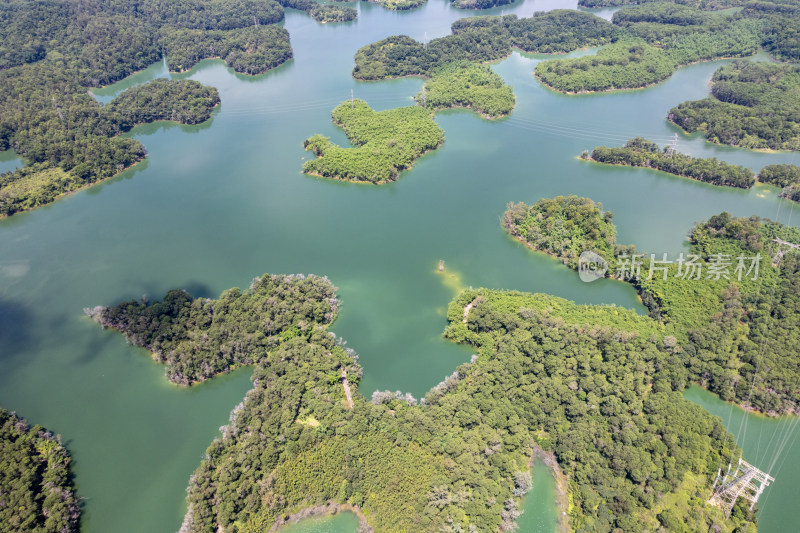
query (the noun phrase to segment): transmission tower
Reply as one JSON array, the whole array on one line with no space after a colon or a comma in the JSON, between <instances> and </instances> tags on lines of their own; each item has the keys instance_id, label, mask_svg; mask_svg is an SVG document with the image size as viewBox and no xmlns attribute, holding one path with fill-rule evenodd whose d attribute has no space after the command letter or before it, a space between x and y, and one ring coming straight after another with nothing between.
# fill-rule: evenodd
<instances>
[{"instance_id":1,"label":"transmission tower","mask_svg":"<svg viewBox=\"0 0 800 533\"><path fill-rule=\"evenodd\" d=\"M775 256L773 258L773 266L777 267L786 253L792 250L796 250L800 251L800 245L791 243L778 238L773 239L773 241L778 243L778 249ZM782 248L782 246L786 246L787 248Z\"/></svg>"},{"instance_id":2,"label":"transmission tower","mask_svg":"<svg viewBox=\"0 0 800 533\"><path fill-rule=\"evenodd\" d=\"M674 155L677 144L678 138L677 132L673 138L669 146L666 151L666 155L667 157L671 157Z\"/></svg>"},{"instance_id":3,"label":"transmission tower","mask_svg":"<svg viewBox=\"0 0 800 533\"><path fill-rule=\"evenodd\" d=\"M774 482L774 478L740 458L736 469L731 473L732 467L730 463L727 471L723 476L720 468L714 484L714 492L709 502L723 509L728 518L731 513L732 509L738 499L742 497L750 502L750 511L753 509L764 489Z\"/></svg>"}]
</instances>

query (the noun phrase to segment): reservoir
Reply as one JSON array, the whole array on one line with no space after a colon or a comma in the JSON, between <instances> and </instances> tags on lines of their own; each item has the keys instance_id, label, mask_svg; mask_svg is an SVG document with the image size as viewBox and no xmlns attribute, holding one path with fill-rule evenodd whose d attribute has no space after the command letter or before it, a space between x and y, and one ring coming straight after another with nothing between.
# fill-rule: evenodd
<instances>
[{"instance_id":1,"label":"reservoir","mask_svg":"<svg viewBox=\"0 0 800 533\"><path fill-rule=\"evenodd\" d=\"M222 102L210 121L197 127L156 122L130 132L148 148L148 159L125 173L45 207L0 221L0 405L60 434L73 457L76 487L85 504L82 532L177 532L185 510L185 486L208 446L251 385L247 368L188 389L174 387L144 351L128 345L120 335L103 330L83 314L83 308L142 298L158 299L171 288L185 288L194 296L211 297L266 273L312 273L328 276L338 288L343 310L331 329L359 353L365 374L359 391L368 398L375 389L406 390L418 398L472 355L469 349L443 340L446 306L460 287L486 287L549 293L583 303L608 303L644 311L630 285L607 280L587 283L557 261L526 249L508 237L499 222L507 203L571 194L593 198L615 214L619 241L649 252L676 254L687 249L686 236L694 222L726 210L737 216L758 215L796 225L800 218L793 205L778 198L778 189L760 185L751 190L722 188L636 168L605 167L577 160L581 152L599 145L620 145L639 134L665 146L679 132L678 151L760 169L767 164L793 162L792 153L758 153L712 145L697 136L684 136L664 118L671 106L707 96L710 76L723 60L684 67L662 84L643 90L575 96L560 95L541 86L531 72L546 56L515 53L492 67L514 88L518 106L508 119L489 122L463 110L436 114L447 140L393 183L377 186L330 181L302 175L303 140L318 132L345 146L346 136L331 123L330 111L353 93L377 110L410 105L423 80L411 78L382 82L356 82L351 76L354 53L362 46L396 33L430 39L448 34L451 21L478 13L454 9L444 0L430 0L423 8L396 13L367 2L358 3L359 20L342 24L319 24L303 12L287 10L284 26L290 33L295 59L258 78L236 75L220 61L204 61L184 76L218 88ZM800 446L787 446L760 513L761 532L800 531L800 509L789 502L800 490ZM552 486L547 487L546 468L535 467L535 497L525 499L523 519L554 520ZM534 11L575 6L574 0L526 0L487 13L529 15ZM161 63L94 94L103 103L128 87L168 73ZM293 531L355 531L355 517L343 514ZM693 389L686 396L726 420L728 406ZM764 449L749 443L760 431L754 421L741 444L749 461L757 461ZM0 171L21 165L13 153L0 153ZM446 275L436 273L439 260L445 261ZM531 526L523 532L550 531Z\"/></svg>"}]
</instances>

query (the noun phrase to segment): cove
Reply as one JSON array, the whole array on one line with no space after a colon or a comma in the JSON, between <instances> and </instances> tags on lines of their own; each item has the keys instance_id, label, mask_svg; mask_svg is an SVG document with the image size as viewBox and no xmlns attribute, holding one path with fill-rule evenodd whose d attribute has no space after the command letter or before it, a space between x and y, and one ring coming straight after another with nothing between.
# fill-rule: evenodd
<instances>
[{"instance_id":1,"label":"cove","mask_svg":"<svg viewBox=\"0 0 800 533\"><path fill-rule=\"evenodd\" d=\"M554 477L551 471L540 458L534 460L532 471L532 488L523 498L521 508L522 514L517 521L519 533L556 533L558 529L558 511L555 505L556 497L556 489Z\"/></svg>"},{"instance_id":2,"label":"cove","mask_svg":"<svg viewBox=\"0 0 800 533\"><path fill-rule=\"evenodd\" d=\"M130 132L147 147L149 159L118 176L40 209L0 221L0 404L62 435L74 458L77 489L85 500L83 532L175 532L181 525L187 481L229 413L250 387L248 368L187 390L171 385L146 353L84 317L82 308L160 295L177 286L196 296L215 297L230 286L246 287L252 278L266 272L326 274L340 289L342 312L331 328L359 353L365 373L360 392L369 398L374 389L406 390L418 397L471 357L471 350L442 340L446 306L459 288L480 286L550 293L582 303L612 303L644 312L630 286L607 280L586 284L556 260L527 250L507 236L499 221L507 203L570 194L591 197L615 213L619 241L655 253L685 251L686 234L694 222L725 210L739 216L755 214L797 224L794 205L778 199L776 188L761 186L750 191L726 190L641 169L605 168L576 160L581 151L600 144L619 145L639 134L665 145L677 130L665 120L667 110L683 101L707 96L709 78L722 61L683 67L663 84L643 90L567 97L543 88L531 74L536 64L547 57L516 53L492 66L515 90L518 108L506 119L490 123L466 111L442 112L435 117L447 137L440 149L423 157L396 182L379 187L328 181L302 175L303 139L318 132L345 146L348 140L330 121L330 111L353 92L378 110L411 104L423 81L413 78L368 84L352 80L353 55L361 46L400 32L421 40L446 35L453 20L482 13L452 9L445 0L431 0L420 9L396 14L371 3L359 3L359 20L345 25L319 24L303 13L287 9L285 25L291 35L295 58L268 74L252 78L236 75L218 61L205 61L184 76L218 87L223 103L208 123L198 126L151 124ZM701 137L679 135L678 150L698 156L714 157L753 168L793 160L790 153L756 153L708 144ZM762 532L781 532L781 519L796 526L800 508L772 504L770 499L800 492L798 478L784 475L776 482L761 514ZM528 16L536 10L575 6L575 2L527 0L488 12ZM165 74L160 64L95 94L105 100L128 87ZM786 465L800 464L800 449L786 451ZM438 260L445 260L445 275L437 273Z\"/></svg>"}]
</instances>

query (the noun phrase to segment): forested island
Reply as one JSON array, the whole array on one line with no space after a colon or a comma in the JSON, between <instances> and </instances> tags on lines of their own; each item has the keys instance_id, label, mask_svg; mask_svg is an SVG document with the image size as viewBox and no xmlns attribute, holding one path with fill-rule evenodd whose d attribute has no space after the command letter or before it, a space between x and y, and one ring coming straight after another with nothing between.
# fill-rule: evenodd
<instances>
[{"instance_id":1,"label":"forested island","mask_svg":"<svg viewBox=\"0 0 800 533\"><path fill-rule=\"evenodd\" d=\"M344 22L356 19L358 14L357 10L349 6L320 3L314 0L277 0L281 5L287 8L292 8L305 11L313 18L321 23Z\"/></svg>"},{"instance_id":2,"label":"forested island","mask_svg":"<svg viewBox=\"0 0 800 533\"><path fill-rule=\"evenodd\" d=\"M624 147L619 148L602 146L594 149L590 155L586 152L581 155L582 159L607 164L632 166L650 168L671 174L721 186L728 186L748 189L752 187L756 180L754 172L750 169L720 161L715 158L696 158L673 150L668 146L661 150L657 144L642 138L638 137L627 142Z\"/></svg>"},{"instance_id":3,"label":"forested island","mask_svg":"<svg viewBox=\"0 0 800 533\"><path fill-rule=\"evenodd\" d=\"M688 377L679 354L656 321L616 307L580 306L553 296L483 290L465 291L449 305L447 337L471 344L478 354L418 401L406 393L375 393L372 404L351 391L362 374L354 353L325 330L337 308L329 281L317 277L264 275L248 291L226 290L218 300L194 299L172 290L163 302L122 304L97 313L102 323L117 315L112 324L140 347L178 350L188 379L230 369L230 350L243 349L252 356L241 364L254 364L253 386L190 480L187 514L181 531L263 531L291 512L332 503L356 506L376 531L491 531L511 529L519 515L518 501L532 485L527 463L536 448L552 454L569 478L569 525L576 530L654 530L683 522L692 530L753 531L754 517L743 504L737 505L730 520L706 503L718 465L741 454L721 422L679 394ZM264 313L281 313L272 334L263 331Z\"/></svg>"},{"instance_id":4,"label":"forested island","mask_svg":"<svg viewBox=\"0 0 800 533\"><path fill-rule=\"evenodd\" d=\"M721 67L713 74L711 96L702 100L685 102L670 110L668 119L690 133L701 131L711 143L726 144L751 149L800 150L800 101L797 97L797 92L800 88L800 66L788 64L742 61L738 61Z\"/></svg>"},{"instance_id":5,"label":"forested island","mask_svg":"<svg viewBox=\"0 0 800 533\"><path fill-rule=\"evenodd\" d=\"M571 268L577 268L580 255L586 251L593 251L608 261L615 257L616 229L612 221L613 215L609 212L604 212L601 204L597 204L590 199L573 196L560 196L553 199L542 199L530 206L521 202L508 204L504 217L504 227L517 239L535 249L549 254L560 259Z\"/></svg>"},{"instance_id":6,"label":"forested island","mask_svg":"<svg viewBox=\"0 0 800 533\"><path fill-rule=\"evenodd\" d=\"M344 148L330 142L329 138L321 135L314 135L305 141L304 147L318 157L303 164L303 172L308 174L351 181L379 184L397 179L401 171L410 168L416 159L428 151L438 148L444 140L444 133L433 120L431 112L420 107L403 107L377 112L361 99L343 102L332 111L333 122L343 130L355 148Z\"/></svg>"},{"instance_id":7,"label":"forested island","mask_svg":"<svg viewBox=\"0 0 800 533\"><path fill-rule=\"evenodd\" d=\"M654 321L653 328L661 324L691 381L702 385L726 400L741 404L746 408L774 414L796 413L800 405L800 373L796 367L793 346L800 340L800 254L796 250L779 256L777 252L788 248L774 239L800 245L800 230L756 217L739 218L723 213L695 226L690 235L692 250L690 256L667 259L658 254L636 253L632 246L615 245L611 216L590 200L572 197L541 200L530 207L521 203L509 203L504 224L508 232L533 249L554 255L573 268L577 268L576 257L586 250L595 251L608 261L608 276L632 283L638 290ZM577 244L571 243L567 235L573 236Z\"/></svg>"},{"instance_id":8,"label":"forested island","mask_svg":"<svg viewBox=\"0 0 800 533\"><path fill-rule=\"evenodd\" d=\"M57 437L40 426L29 426L27 422L13 413L0 408L0 533L36 532L41 533L77 533L80 513L80 507L72 485L70 469L70 456Z\"/></svg>"},{"instance_id":9,"label":"forested island","mask_svg":"<svg viewBox=\"0 0 800 533\"><path fill-rule=\"evenodd\" d=\"M421 43L407 36L393 36L360 48L355 55L354 78L362 80L375 80L388 79L410 75L429 75L432 70L454 61L488 62L504 58L515 48L528 52L548 53L567 52L581 47L603 45L614 41L619 29L601 18L572 10L554 10L544 13L535 13L533 17L520 19L516 15L475 17L457 20L452 25L452 35L434 39L427 43Z\"/></svg>"}]
</instances>

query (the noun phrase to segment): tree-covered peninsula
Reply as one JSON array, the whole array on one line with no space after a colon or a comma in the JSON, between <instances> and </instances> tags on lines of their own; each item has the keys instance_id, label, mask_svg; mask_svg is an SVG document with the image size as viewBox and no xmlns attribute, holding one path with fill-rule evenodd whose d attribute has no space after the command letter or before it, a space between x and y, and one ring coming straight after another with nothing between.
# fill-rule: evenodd
<instances>
[{"instance_id":1,"label":"tree-covered peninsula","mask_svg":"<svg viewBox=\"0 0 800 533\"><path fill-rule=\"evenodd\" d=\"M431 73L431 78L425 82L424 88L415 98L418 104L433 111L451 108L467 108L490 120L508 115L515 107L516 99L512 88L504 83L506 82L488 66L464 61L452 63L436 69Z\"/></svg>"},{"instance_id":2,"label":"tree-covered peninsula","mask_svg":"<svg viewBox=\"0 0 800 533\"><path fill-rule=\"evenodd\" d=\"M111 176L141 160L146 154L140 142L117 135L143 120L170 119L189 124L198 123L219 100L215 90L187 82L154 83L141 88L106 109L90 96L87 89L113 83L165 57L172 70L186 70L203 58L222 57L234 70L251 74L263 73L292 57L287 31L274 25L283 19L283 8L272 0L123 0L75 2L63 0L11 0L0 4L0 151L12 148L25 160L26 167L0 177L0 217L42 205L68 192ZM132 109L138 103L148 102L149 109Z\"/></svg>"},{"instance_id":3,"label":"tree-covered peninsula","mask_svg":"<svg viewBox=\"0 0 800 533\"><path fill-rule=\"evenodd\" d=\"M444 140L444 133L434 121L430 111L417 106L403 107L378 112L371 109L366 102L357 99L343 102L332 111L333 123L342 128L355 148L344 148L330 142L329 138L316 134L304 142L305 149L311 151L318 157L306 162L302 168L305 173L324 177L377 184L395 180L401 171L410 168L418 158L426 152L438 148Z\"/></svg>"},{"instance_id":4,"label":"tree-covered peninsula","mask_svg":"<svg viewBox=\"0 0 800 533\"><path fill-rule=\"evenodd\" d=\"M9 215L46 204L67 193L113 175L143 159L147 153L138 141L118 136L137 125L160 120L170 120L185 124L197 124L210 118L212 110L220 101L217 90L192 80L160 80L127 90L103 108L88 94L75 94L69 99L55 99L47 105L44 101L34 103L48 106L37 113L38 122L30 123L24 122L25 115L9 116L15 129L7 132L8 136L0 141L12 146L30 163L23 168L0 175L0 216ZM17 99L17 107L32 108ZM4 95L11 99L15 95Z\"/></svg>"},{"instance_id":5,"label":"tree-covered peninsula","mask_svg":"<svg viewBox=\"0 0 800 533\"><path fill-rule=\"evenodd\" d=\"M452 35L434 39L427 43L421 43L407 36L393 36L365 46L358 50L355 56L354 78L364 80L378 80L413 75L429 75L432 70L454 61L488 62L507 57L515 47L528 52L546 53L567 52L585 46L596 46L613 42L619 30L606 21L592 15L571 10L555 10L544 13L535 13L533 17L520 19L516 15L466 18L455 21L452 25Z\"/></svg>"},{"instance_id":6,"label":"tree-covered peninsula","mask_svg":"<svg viewBox=\"0 0 800 533\"><path fill-rule=\"evenodd\" d=\"M111 307L103 307L87 310L101 325L121 331L131 343L145 347L152 352L156 360L167 365L166 370L169 380L182 385L189 385L228 371L238 365L254 364L263 354L299 334L313 324L326 325L334 320L339 304L335 297L335 289L326 278L314 276L264 276L253 280L249 288L245 291L235 288L223 292L218 300L194 298L183 290L170 290L162 301L150 303L131 301Z\"/></svg>"},{"instance_id":7,"label":"tree-covered peninsula","mask_svg":"<svg viewBox=\"0 0 800 533\"><path fill-rule=\"evenodd\" d=\"M789 164L775 164L764 167L760 172L758 178L760 182L779 187L783 189L779 196L796 202L800 202L800 167Z\"/></svg>"},{"instance_id":8,"label":"tree-covered peninsula","mask_svg":"<svg viewBox=\"0 0 800 533\"><path fill-rule=\"evenodd\" d=\"M315 0L277 0L283 7L296 9L305 11L313 18L319 22L323 23L344 22L356 19L358 14L357 10L349 6L322 3Z\"/></svg>"},{"instance_id":9,"label":"tree-covered peninsula","mask_svg":"<svg viewBox=\"0 0 800 533\"><path fill-rule=\"evenodd\" d=\"M790 164L773 164L765 166L759 173L758 178L760 182L782 188L787 186L800 184L800 167Z\"/></svg>"},{"instance_id":10,"label":"tree-covered peninsula","mask_svg":"<svg viewBox=\"0 0 800 533\"><path fill-rule=\"evenodd\" d=\"M711 142L753 149L771 149L800 150L800 99L796 98L800 86L800 66L789 64L743 61L737 61L719 68L713 75L711 95L703 100L685 102L670 110L668 118L689 133L699 131Z\"/></svg>"},{"instance_id":11,"label":"tree-covered peninsula","mask_svg":"<svg viewBox=\"0 0 800 533\"><path fill-rule=\"evenodd\" d=\"M696 8L664 2L653 2L630 7L615 13L612 22L624 32L618 43L601 49L596 55L545 61L536 66L535 75L546 85L561 92L576 93L644 87L667 79L677 67L690 63L724 57L745 57L754 54L762 42L761 32L763 25L760 21L737 13L703 11Z\"/></svg>"},{"instance_id":12,"label":"tree-covered peninsula","mask_svg":"<svg viewBox=\"0 0 800 533\"><path fill-rule=\"evenodd\" d=\"M577 0L580 7L592 8L613 7L635 5L652 2L671 2L675 4L689 6L709 10L715 10L741 6L750 0Z\"/></svg>"},{"instance_id":13,"label":"tree-covered peninsula","mask_svg":"<svg viewBox=\"0 0 800 533\"><path fill-rule=\"evenodd\" d=\"M164 32L160 42L166 54L166 62L171 72L186 72L203 59L219 58L237 72L252 75L261 74L283 63L293 56L288 33L284 28L273 25L248 27L225 31L172 28Z\"/></svg>"},{"instance_id":14,"label":"tree-covered peninsula","mask_svg":"<svg viewBox=\"0 0 800 533\"><path fill-rule=\"evenodd\" d=\"M585 251L595 251L608 262L607 275L633 284L638 290L654 321L650 328L661 328L691 381L702 385L723 398L762 412L777 413L797 412L800 407L800 377L793 348L800 339L800 253L779 241L800 244L800 230L755 217L739 219L723 213L695 226L690 234L691 254L666 259L662 254L636 253L632 246L614 246L614 230L610 214L604 213L588 199L559 197L542 200L530 207L520 203L510 203L505 215L505 226L508 232L533 249L555 255L573 268L579 266L575 258ZM581 246L572 246L566 235L572 235Z\"/></svg>"},{"instance_id":15,"label":"tree-covered peninsula","mask_svg":"<svg viewBox=\"0 0 800 533\"><path fill-rule=\"evenodd\" d=\"M0 408L0 533L34 532L39 533L77 533L80 509L72 484L69 455L56 436L39 426L29 426L27 422L16 415Z\"/></svg>"},{"instance_id":16,"label":"tree-covered peninsula","mask_svg":"<svg viewBox=\"0 0 800 533\"><path fill-rule=\"evenodd\" d=\"M449 307L447 338L472 345L477 354L418 402L408 395L379 393L371 404L354 390L362 372L353 354L324 329L329 322L331 284L294 275L283 279L280 292L240 301L243 307L228 306L225 294L218 300L194 300L192 306L214 308L212 320L229 325L225 346L248 345L257 334L270 338L260 317L266 312L284 313L295 326L282 329L275 340L250 352L254 385L190 479L183 531L264 531L298 510L341 503L358 507L375 531L510 531L519 515L519 498L530 488L529 459L537 447L553 455L568 478L570 526L578 531L644 531L684 521L690 530L752 531L754 516L740 505L729 520L707 502L718 465L741 454L719 419L683 399L679 392L688 378L677 353L663 338L655 321L626 310L600 306L580 306L552 296L473 290L462 293ZM177 332L179 338L194 339L193 368L226 357L218 342L199 342L210 335L208 323L182 305L183 311L156 302L119 327L135 344L148 347L149 331ZM319 314L306 310L321 305Z\"/></svg>"},{"instance_id":17,"label":"tree-covered peninsula","mask_svg":"<svg viewBox=\"0 0 800 533\"><path fill-rule=\"evenodd\" d=\"M632 166L650 168L664 172L720 186L728 186L748 189L753 186L756 180L754 173L751 169L717 160L716 158L697 158L671 150L669 146L661 150L657 144L642 138L638 137L627 142L624 147L596 147L591 154L584 153L581 158L605 164Z\"/></svg>"}]
</instances>

